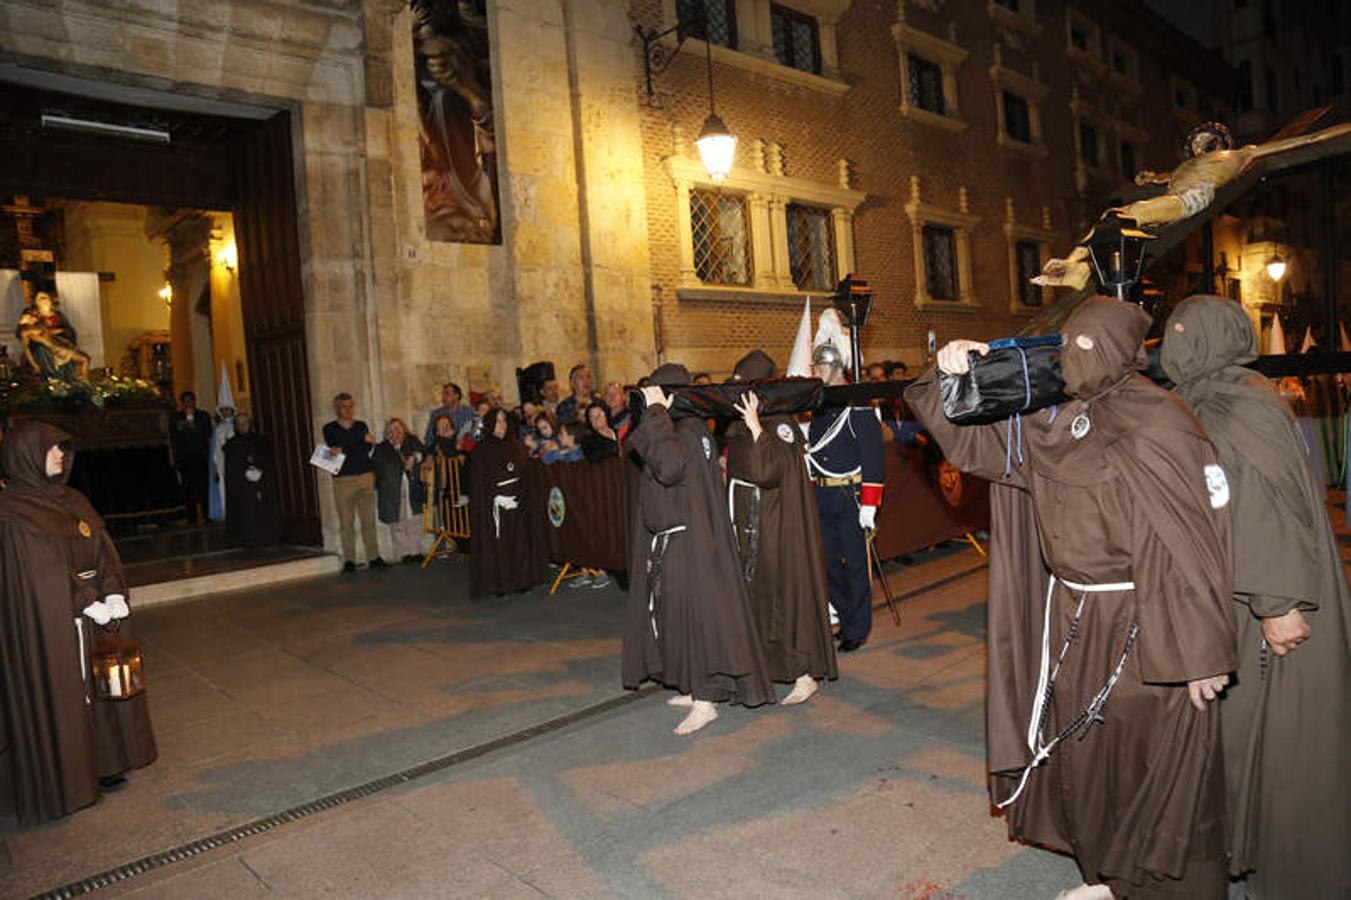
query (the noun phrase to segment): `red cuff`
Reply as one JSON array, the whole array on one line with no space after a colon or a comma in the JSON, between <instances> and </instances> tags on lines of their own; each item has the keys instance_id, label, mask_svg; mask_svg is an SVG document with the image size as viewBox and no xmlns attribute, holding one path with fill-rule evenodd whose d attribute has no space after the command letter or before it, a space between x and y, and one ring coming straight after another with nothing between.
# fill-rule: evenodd
<instances>
[{"instance_id":1,"label":"red cuff","mask_svg":"<svg viewBox=\"0 0 1351 900\"><path fill-rule=\"evenodd\" d=\"M861 488L860 503L864 506L870 506L875 507L880 506L882 497L883 485L879 484L872 484L864 483Z\"/></svg>"}]
</instances>

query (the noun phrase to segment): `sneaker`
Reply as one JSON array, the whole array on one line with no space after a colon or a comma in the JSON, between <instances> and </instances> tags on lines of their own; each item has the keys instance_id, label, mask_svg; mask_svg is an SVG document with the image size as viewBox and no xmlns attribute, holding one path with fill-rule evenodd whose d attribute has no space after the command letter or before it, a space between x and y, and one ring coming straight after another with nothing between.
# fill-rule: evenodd
<instances>
[{"instance_id":1,"label":"sneaker","mask_svg":"<svg viewBox=\"0 0 1351 900\"><path fill-rule=\"evenodd\" d=\"M382 558L377 556L369 561L369 568L376 569L387 568L388 564Z\"/></svg>"},{"instance_id":2,"label":"sneaker","mask_svg":"<svg viewBox=\"0 0 1351 900\"><path fill-rule=\"evenodd\" d=\"M570 579L568 585L570 589L579 589L585 587L589 587L592 583L592 576L588 575L583 575Z\"/></svg>"},{"instance_id":3,"label":"sneaker","mask_svg":"<svg viewBox=\"0 0 1351 900\"><path fill-rule=\"evenodd\" d=\"M342 568L342 574L353 574L356 570L356 564L352 561L344 561Z\"/></svg>"},{"instance_id":4,"label":"sneaker","mask_svg":"<svg viewBox=\"0 0 1351 900\"><path fill-rule=\"evenodd\" d=\"M611 578L606 574L603 573L596 576L591 580L590 587L593 589L603 589L609 587L611 584Z\"/></svg>"}]
</instances>

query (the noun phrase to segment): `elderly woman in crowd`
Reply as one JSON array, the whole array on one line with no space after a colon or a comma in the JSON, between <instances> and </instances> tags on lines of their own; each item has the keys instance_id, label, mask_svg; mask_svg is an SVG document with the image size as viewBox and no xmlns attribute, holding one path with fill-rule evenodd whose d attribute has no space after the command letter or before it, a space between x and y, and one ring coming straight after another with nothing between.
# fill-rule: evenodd
<instances>
[{"instance_id":1,"label":"elderly woman in crowd","mask_svg":"<svg viewBox=\"0 0 1351 900\"><path fill-rule=\"evenodd\" d=\"M384 441L377 445L372 456L377 494L377 508L379 519L390 527L395 553L399 555L404 563L415 563L421 560L422 530L421 513L426 494L417 468L424 455L424 448L420 440L411 434L401 419L391 418L387 424Z\"/></svg>"}]
</instances>

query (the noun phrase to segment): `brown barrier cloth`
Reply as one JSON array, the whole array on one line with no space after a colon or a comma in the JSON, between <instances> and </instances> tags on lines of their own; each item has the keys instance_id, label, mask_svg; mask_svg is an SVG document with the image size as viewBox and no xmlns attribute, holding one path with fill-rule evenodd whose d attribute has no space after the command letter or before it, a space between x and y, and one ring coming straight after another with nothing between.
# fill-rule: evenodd
<instances>
[{"instance_id":1,"label":"brown barrier cloth","mask_svg":"<svg viewBox=\"0 0 1351 900\"><path fill-rule=\"evenodd\" d=\"M928 460L923 448L892 443L885 447L886 474L883 501L878 513L874 545L881 559L893 559L969 533L989 528L990 519L989 484L983 479L960 471L936 455Z\"/></svg>"},{"instance_id":2,"label":"brown barrier cloth","mask_svg":"<svg viewBox=\"0 0 1351 900\"><path fill-rule=\"evenodd\" d=\"M612 458L598 463L577 462L546 465L534 463L531 470L540 485L549 522L547 531L550 559L555 562L593 568L622 571L627 569L631 532L631 513L638 469L628 458Z\"/></svg>"},{"instance_id":3,"label":"brown barrier cloth","mask_svg":"<svg viewBox=\"0 0 1351 900\"><path fill-rule=\"evenodd\" d=\"M553 562L622 572L628 568L629 525L638 469L629 459L612 459L597 463L558 463L546 466L532 460L528 468L550 518L547 530L549 557ZM922 449L893 444L886 448L886 480L875 545L882 559L894 559L990 526L988 482L949 466L927 462Z\"/></svg>"}]
</instances>

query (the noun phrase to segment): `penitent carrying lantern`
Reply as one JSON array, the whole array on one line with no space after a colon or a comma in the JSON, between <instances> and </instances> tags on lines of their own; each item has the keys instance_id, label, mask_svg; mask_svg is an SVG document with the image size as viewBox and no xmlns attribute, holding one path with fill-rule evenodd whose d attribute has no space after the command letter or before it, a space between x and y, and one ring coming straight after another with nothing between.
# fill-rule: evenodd
<instances>
[{"instance_id":1,"label":"penitent carrying lantern","mask_svg":"<svg viewBox=\"0 0 1351 900\"><path fill-rule=\"evenodd\" d=\"M131 639L108 633L101 639L93 650L91 668L95 688L98 698L111 700L127 700L144 692L143 660L140 644Z\"/></svg>"}]
</instances>

